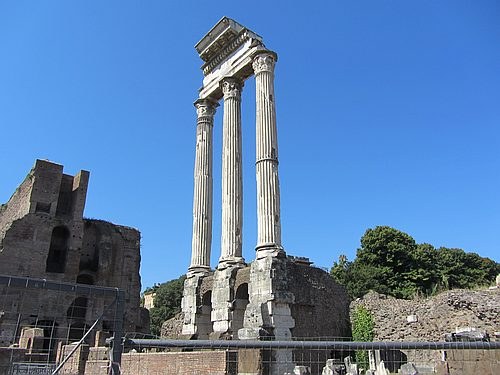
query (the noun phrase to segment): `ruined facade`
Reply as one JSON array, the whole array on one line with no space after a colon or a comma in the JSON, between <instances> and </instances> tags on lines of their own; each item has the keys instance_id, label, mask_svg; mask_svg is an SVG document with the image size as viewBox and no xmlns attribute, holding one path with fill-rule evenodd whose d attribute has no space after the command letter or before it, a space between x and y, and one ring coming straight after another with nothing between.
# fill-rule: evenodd
<instances>
[{"instance_id":1,"label":"ruined facade","mask_svg":"<svg viewBox=\"0 0 500 375\"><path fill-rule=\"evenodd\" d=\"M274 71L278 54L267 49L260 36L225 16L208 33L195 47L204 63L202 67L204 75L203 84L195 104L197 112L196 147L194 180L193 226L191 262L184 287L182 310L184 317L182 333L189 338L265 339L288 340L299 337L345 337L350 335L349 325L348 300L345 290L334 282L325 271L311 266L307 259L287 256L281 242L280 189L278 173L278 151L274 83ZM245 80L255 75L256 97L256 148L257 217L258 227L255 259L248 266L242 256L243 195L242 180L241 96ZM222 186L222 232L220 256L216 269L212 270L210 264L212 229L212 171L213 167L212 132L215 110L223 99ZM276 351L274 361L292 363L292 351Z\"/></svg>"},{"instance_id":2,"label":"ruined facade","mask_svg":"<svg viewBox=\"0 0 500 375\"><path fill-rule=\"evenodd\" d=\"M120 288L126 292L125 303L124 330L132 332L149 330L149 316L140 307L140 233L136 229L112 224L104 221L83 218L89 175L88 171L80 171L75 177L63 173L63 166L47 161L37 160L35 165L7 203L0 206L0 274L45 279L54 281ZM0 311L0 347L14 344L26 327L41 326L52 337L65 338L66 342L79 339L92 323L89 317L99 316L105 308L105 301L69 294L62 298L60 293L33 291L31 298L25 298L22 306L17 306L19 297L14 289L0 286L4 311ZM112 325L105 315L95 330L110 331ZM54 353L56 342L51 342L51 349Z\"/></svg>"}]
</instances>

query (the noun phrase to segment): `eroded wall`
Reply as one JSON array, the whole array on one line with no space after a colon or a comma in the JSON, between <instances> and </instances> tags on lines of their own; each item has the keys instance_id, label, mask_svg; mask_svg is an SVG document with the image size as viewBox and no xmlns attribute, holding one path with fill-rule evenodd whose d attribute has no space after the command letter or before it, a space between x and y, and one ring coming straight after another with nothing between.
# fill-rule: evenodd
<instances>
[{"instance_id":1,"label":"eroded wall","mask_svg":"<svg viewBox=\"0 0 500 375\"><path fill-rule=\"evenodd\" d=\"M63 174L63 166L47 161L37 160L33 168L8 201L0 209L0 274L44 279L72 283L121 288L126 292L124 331L149 332L149 317L140 307L140 233L136 229L112 224L108 222L83 218L89 175L85 170L74 176ZM0 286L4 310L0 325L0 346L10 345L15 342L23 327L31 326L42 320L53 319L53 336L74 339L66 333L70 324L91 325L95 317L100 316L109 300L91 298L84 302L75 295L46 291L26 290L23 295L22 305L18 304L20 298L18 290ZM106 331L111 329L112 311L96 328Z\"/></svg>"}]
</instances>

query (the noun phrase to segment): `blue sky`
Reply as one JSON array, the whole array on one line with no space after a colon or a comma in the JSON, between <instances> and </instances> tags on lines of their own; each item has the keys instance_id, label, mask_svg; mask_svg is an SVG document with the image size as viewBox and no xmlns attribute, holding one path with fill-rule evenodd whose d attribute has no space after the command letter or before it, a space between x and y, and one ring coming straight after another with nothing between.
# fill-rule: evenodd
<instances>
[{"instance_id":1,"label":"blue sky","mask_svg":"<svg viewBox=\"0 0 500 375\"><path fill-rule=\"evenodd\" d=\"M0 202L6 202L38 157L64 164L66 173L73 174L82 168L91 172L85 216L138 228L142 233L142 257L141 272L143 287L178 277L186 271L190 261L194 152L196 117L193 104L202 81L201 62L193 46L223 16L229 16L261 35L267 47L278 53L275 82L279 144L283 245L289 254L310 257L318 266L330 267L342 252L352 260L365 229L388 224L435 246L458 247L500 261L499 231L500 227L500 1L257 1L232 1L1 1L0 5ZM244 258L253 260L256 237L254 80L246 81L243 94L244 202ZM212 267L220 254L220 161L222 110L218 109L214 130L214 223Z\"/></svg>"}]
</instances>

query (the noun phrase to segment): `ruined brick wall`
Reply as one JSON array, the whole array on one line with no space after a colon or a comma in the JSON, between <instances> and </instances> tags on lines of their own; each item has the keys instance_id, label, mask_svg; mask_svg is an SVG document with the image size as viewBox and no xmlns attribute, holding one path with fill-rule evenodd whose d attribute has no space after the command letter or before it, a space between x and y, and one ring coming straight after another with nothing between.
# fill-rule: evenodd
<instances>
[{"instance_id":1,"label":"ruined brick wall","mask_svg":"<svg viewBox=\"0 0 500 375\"><path fill-rule=\"evenodd\" d=\"M328 273L319 268L288 262L288 280L289 290L294 294L295 302L291 306L292 317L295 319L295 326L292 330L293 337L302 338L329 338L350 337L349 298L344 287L336 283Z\"/></svg>"},{"instance_id":2,"label":"ruined brick wall","mask_svg":"<svg viewBox=\"0 0 500 375\"><path fill-rule=\"evenodd\" d=\"M0 205L0 252L3 248L3 244L2 241L5 235L5 233L13 222L27 214L29 212L30 198L33 180L33 168L23 182L16 190L10 198L8 203Z\"/></svg>"},{"instance_id":3,"label":"ruined brick wall","mask_svg":"<svg viewBox=\"0 0 500 375\"><path fill-rule=\"evenodd\" d=\"M46 265L54 228L58 227L67 229L69 235L67 239L64 267L64 272L53 272L50 279L67 282L74 282L78 269L79 256L78 251L81 247L81 243L83 232L83 212L89 175L87 171L82 171L75 177L62 174L62 166L45 161L37 160L34 167L20 186L5 205L0 214L0 256L2 260L0 264L0 273L10 275L37 277L43 278L47 276Z\"/></svg>"},{"instance_id":4,"label":"ruined brick wall","mask_svg":"<svg viewBox=\"0 0 500 375\"><path fill-rule=\"evenodd\" d=\"M149 330L149 324L141 318L144 312L140 308L140 294L141 284L139 271L140 263L140 232L136 229L117 225L99 220L84 219L84 231L79 275L86 275L92 278L95 285L117 287L126 291L125 309L126 313L124 330L130 332L145 332Z\"/></svg>"},{"instance_id":5,"label":"ruined brick wall","mask_svg":"<svg viewBox=\"0 0 500 375\"><path fill-rule=\"evenodd\" d=\"M295 325L291 330L293 338L304 339L313 338L325 340L343 338L351 336L349 316L349 298L344 287L335 282L328 273L318 268L292 262L287 262L288 283L290 292L294 294L294 303L290 306ZM312 374L321 374L324 365L328 359L335 356L334 351L316 350L294 350L295 365L301 365L309 367Z\"/></svg>"},{"instance_id":6,"label":"ruined brick wall","mask_svg":"<svg viewBox=\"0 0 500 375\"><path fill-rule=\"evenodd\" d=\"M200 375L221 375L232 374L236 375L237 371L237 356L235 351L201 351L196 352L173 352L151 353L125 353L122 357L122 363L121 368L123 374L155 374ZM88 363L87 371L90 370L91 363Z\"/></svg>"},{"instance_id":7,"label":"ruined brick wall","mask_svg":"<svg viewBox=\"0 0 500 375\"><path fill-rule=\"evenodd\" d=\"M4 375L10 374L10 367L12 363L17 362L23 362L25 359L25 355L27 351L26 349L18 348L10 348L0 347L0 374Z\"/></svg>"},{"instance_id":8,"label":"ruined brick wall","mask_svg":"<svg viewBox=\"0 0 500 375\"><path fill-rule=\"evenodd\" d=\"M149 318L140 307L140 233L136 229L112 224L104 221L83 219L89 173L82 170L75 176L63 174L63 166L46 161L37 160L34 167L7 203L0 207L0 274L38 278L71 283L77 283L120 288L126 292L124 330L149 332ZM55 337L64 337L71 320L66 314L76 296L63 296L55 292L26 291L22 307L17 306L17 291L1 286L2 305L8 310L0 322L0 346L12 344L21 328L33 324L34 320L57 316ZM101 314L107 302L103 299L95 300L89 299L85 317L95 317ZM113 316L105 317L96 329L110 330ZM88 326L94 322L87 321Z\"/></svg>"}]
</instances>

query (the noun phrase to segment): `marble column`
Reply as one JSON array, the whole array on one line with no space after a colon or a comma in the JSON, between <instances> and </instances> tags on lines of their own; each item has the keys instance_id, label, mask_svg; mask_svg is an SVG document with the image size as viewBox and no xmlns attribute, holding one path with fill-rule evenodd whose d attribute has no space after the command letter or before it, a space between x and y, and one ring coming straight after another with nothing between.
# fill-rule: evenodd
<instances>
[{"instance_id":1,"label":"marble column","mask_svg":"<svg viewBox=\"0 0 500 375\"><path fill-rule=\"evenodd\" d=\"M257 199L258 242L256 247L257 259L270 255L276 256L283 252L281 244L280 192L278 173L278 151L274 88L274 69L277 56L274 52L264 51L255 56L252 64L256 82L256 165Z\"/></svg>"},{"instance_id":2,"label":"marble column","mask_svg":"<svg viewBox=\"0 0 500 375\"><path fill-rule=\"evenodd\" d=\"M241 109L241 93L243 85L242 81L236 78L224 78L221 82L221 87L224 97L223 134L222 163L222 222L221 245L221 255L218 268L220 269L230 265L240 265L244 264L244 260L242 256L242 238L243 206L242 163Z\"/></svg>"},{"instance_id":3,"label":"marble column","mask_svg":"<svg viewBox=\"0 0 500 375\"><path fill-rule=\"evenodd\" d=\"M187 274L207 274L210 270L210 260L212 233L212 211L213 189L212 167L213 161L213 148L212 144L213 134L213 121L216 109L218 105L216 101L209 99L199 99L194 104L197 111L196 149L195 158L194 181L193 218L192 252L191 263Z\"/></svg>"}]
</instances>

